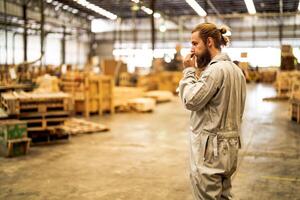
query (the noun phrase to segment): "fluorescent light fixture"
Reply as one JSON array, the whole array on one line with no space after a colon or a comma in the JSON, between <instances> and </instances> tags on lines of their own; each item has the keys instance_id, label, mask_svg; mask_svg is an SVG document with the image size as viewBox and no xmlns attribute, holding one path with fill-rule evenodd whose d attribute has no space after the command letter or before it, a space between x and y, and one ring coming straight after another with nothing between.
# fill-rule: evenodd
<instances>
[{"instance_id":1,"label":"fluorescent light fixture","mask_svg":"<svg viewBox=\"0 0 300 200\"><path fill-rule=\"evenodd\" d=\"M161 24L159 28L160 32L166 32L167 29L165 25L163 23L162 26Z\"/></svg>"},{"instance_id":2,"label":"fluorescent light fixture","mask_svg":"<svg viewBox=\"0 0 300 200\"><path fill-rule=\"evenodd\" d=\"M256 12L255 6L254 5L253 0L244 0L245 3L248 11L250 15L251 14L255 14Z\"/></svg>"},{"instance_id":3,"label":"fluorescent light fixture","mask_svg":"<svg viewBox=\"0 0 300 200\"><path fill-rule=\"evenodd\" d=\"M95 12L112 20L113 20L117 19L117 15L114 14L96 5L91 3L86 0L72 0L75 2L81 5L82 6L94 11Z\"/></svg>"},{"instance_id":4,"label":"fluorescent light fixture","mask_svg":"<svg viewBox=\"0 0 300 200\"><path fill-rule=\"evenodd\" d=\"M161 16L161 14L156 12L153 14L154 18L160 18Z\"/></svg>"},{"instance_id":5,"label":"fluorescent light fixture","mask_svg":"<svg viewBox=\"0 0 300 200\"><path fill-rule=\"evenodd\" d=\"M144 6L142 6L141 9L146 13L149 15L152 15L153 13L153 11L151 9Z\"/></svg>"},{"instance_id":6,"label":"fluorescent light fixture","mask_svg":"<svg viewBox=\"0 0 300 200\"><path fill-rule=\"evenodd\" d=\"M65 10L66 10L70 7L68 5L64 5L63 8Z\"/></svg>"},{"instance_id":7,"label":"fluorescent light fixture","mask_svg":"<svg viewBox=\"0 0 300 200\"><path fill-rule=\"evenodd\" d=\"M198 15L203 17L207 15L206 11L194 0L186 0L186 1L194 10Z\"/></svg>"}]
</instances>

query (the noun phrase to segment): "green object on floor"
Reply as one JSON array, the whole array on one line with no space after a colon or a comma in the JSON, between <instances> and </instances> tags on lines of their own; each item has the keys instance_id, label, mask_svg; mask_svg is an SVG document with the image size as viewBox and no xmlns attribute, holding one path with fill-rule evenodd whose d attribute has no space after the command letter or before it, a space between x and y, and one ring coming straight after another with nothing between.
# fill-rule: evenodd
<instances>
[{"instance_id":1,"label":"green object on floor","mask_svg":"<svg viewBox=\"0 0 300 200\"><path fill-rule=\"evenodd\" d=\"M27 138L27 126L26 122L24 122L17 120L0 120L0 142L2 143L12 139L18 139Z\"/></svg>"}]
</instances>

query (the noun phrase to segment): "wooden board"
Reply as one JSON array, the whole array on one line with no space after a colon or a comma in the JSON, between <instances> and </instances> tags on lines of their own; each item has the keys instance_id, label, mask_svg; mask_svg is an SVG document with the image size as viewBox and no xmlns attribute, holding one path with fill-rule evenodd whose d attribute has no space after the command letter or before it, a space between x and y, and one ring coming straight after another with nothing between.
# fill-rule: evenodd
<instances>
[{"instance_id":1,"label":"wooden board","mask_svg":"<svg viewBox=\"0 0 300 200\"><path fill-rule=\"evenodd\" d=\"M65 121L64 125L63 125L58 128L61 129L63 131L72 135L82 134L89 133L104 132L109 130L110 129L106 126L102 124L92 122L82 119L81 119L72 118L66 121Z\"/></svg>"},{"instance_id":2,"label":"wooden board","mask_svg":"<svg viewBox=\"0 0 300 200\"><path fill-rule=\"evenodd\" d=\"M130 108L134 111L141 112L149 112L154 111L156 104L156 100L155 100L151 98L136 98L128 101L128 104Z\"/></svg>"},{"instance_id":3,"label":"wooden board","mask_svg":"<svg viewBox=\"0 0 300 200\"><path fill-rule=\"evenodd\" d=\"M158 91L153 91L147 92L144 96L146 97L155 99L157 103L167 102L172 100L173 98L174 97L172 92L167 91L163 91L157 90Z\"/></svg>"}]
</instances>

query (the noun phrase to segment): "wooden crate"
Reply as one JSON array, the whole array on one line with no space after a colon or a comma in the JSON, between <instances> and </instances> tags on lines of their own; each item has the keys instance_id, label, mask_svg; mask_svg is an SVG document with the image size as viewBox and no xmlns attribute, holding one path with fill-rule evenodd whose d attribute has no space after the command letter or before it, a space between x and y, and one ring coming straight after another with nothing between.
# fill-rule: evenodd
<instances>
[{"instance_id":1,"label":"wooden crate","mask_svg":"<svg viewBox=\"0 0 300 200\"><path fill-rule=\"evenodd\" d=\"M13 157L17 156L26 155L28 152L30 147L30 143L31 139L29 138L21 138L19 139L13 139L6 141L0 141L0 153L2 156L9 157Z\"/></svg>"},{"instance_id":2,"label":"wooden crate","mask_svg":"<svg viewBox=\"0 0 300 200\"><path fill-rule=\"evenodd\" d=\"M121 61L117 61L113 59L105 59L101 60L101 69L103 73L103 74L108 75L114 78L117 74L115 73L127 72L127 65Z\"/></svg>"},{"instance_id":3,"label":"wooden crate","mask_svg":"<svg viewBox=\"0 0 300 200\"><path fill-rule=\"evenodd\" d=\"M27 138L27 126L26 122L18 120L1 120L0 123L0 140L7 142L8 140L17 139L22 139Z\"/></svg>"},{"instance_id":4,"label":"wooden crate","mask_svg":"<svg viewBox=\"0 0 300 200\"><path fill-rule=\"evenodd\" d=\"M62 76L62 80L61 84L62 90L68 93L73 97L73 101L75 106L75 112L83 113L85 117L89 117L91 113L97 113L101 115L106 111L110 111L110 113L114 113L114 101L113 96L114 82L112 78L108 76L99 75L95 75L88 73L70 73L63 77Z\"/></svg>"}]
</instances>

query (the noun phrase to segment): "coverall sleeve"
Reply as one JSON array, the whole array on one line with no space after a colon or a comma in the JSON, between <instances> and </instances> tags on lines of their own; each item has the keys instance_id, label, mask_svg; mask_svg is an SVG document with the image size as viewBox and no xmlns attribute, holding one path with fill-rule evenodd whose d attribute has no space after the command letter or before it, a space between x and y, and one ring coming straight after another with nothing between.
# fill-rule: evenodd
<instances>
[{"instance_id":1,"label":"coverall sleeve","mask_svg":"<svg viewBox=\"0 0 300 200\"><path fill-rule=\"evenodd\" d=\"M205 106L214 95L217 91L219 86L219 82L217 74L217 70L208 69L204 71L200 78L201 79L197 79L195 75L196 69L192 67L187 67L183 72L183 77L179 84L179 95L186 109L193 111L197 111L200 110L205 107ZM212 66L209 67L212 68Z\"/></svg>"},{"instance_id":2,"label":"coverall sleeve","mask_svg":"<svg viewBox=\"0 0 300 200\"><path fill-rule=\"evenodd\" d=\"M246 95L246 81L244 75L242 78L242 82L241 91L242 97L241 108L240 119L242 120L245 107Z\"/></svg>"}]
</instances>

